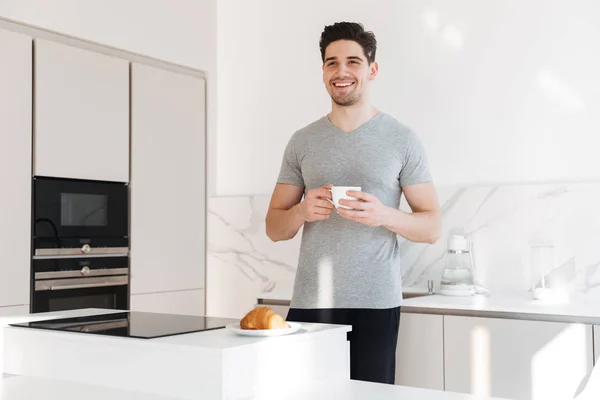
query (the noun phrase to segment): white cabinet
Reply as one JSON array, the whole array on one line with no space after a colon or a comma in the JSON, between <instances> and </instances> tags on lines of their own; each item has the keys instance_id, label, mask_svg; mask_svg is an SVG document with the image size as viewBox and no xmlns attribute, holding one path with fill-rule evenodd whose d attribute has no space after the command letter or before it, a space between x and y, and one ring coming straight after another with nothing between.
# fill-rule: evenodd
<instances>
[{"instance_id":1,"label":"white cabinet","mask_svg":"<svg viewBox=\"0 0 600 400\"><path fill-rule=\"evenodd\" d=\"M205 80L134 63L132 70L131 207L131 293L135 294L198 289L204 287L206 214L205 183Z\"/></svg>"},{"instance_id":2,"label":"white cabinet","mask_svg":"<svg viewBox=\"0 0 600 400\"><path fill-rule=\"evenodd\" d=\"M18 34L0 30L0 180L1 184L0 207L0 306L29 304L30 259L31 255L31 191L32 173L31 169L32 121L32 38Z\"/></svg>"},{"instance_id":3,"label":"white cabinet","mask_svg":"<svg viewBox=\"0 0 600 400\"><path fill-rule=\"evenodd\" d=\"M444 316L445 391L451 391L522 400L572 399L582 379L592 370L593 345L592 340L592 327L588 325L519 320L450 316Z\"/></svg>"},{"instance_id":4,"label":"white cabinet","mask_svg":"<svg viewBox=\"0 0 600 400\"><path fill-rule=\"evenodd\" d=\"M161 313L178 314L201 315L205 315L205 292L201 289L196 290L191 290L172 292L157 293L132 295L130 302L130 309L134 311L154 312Z\"/></svg>"},{"instance_id":5,"label":"white cabinet","mask_svg":"<svg viewBox=\"0 0 600 400\"><path fill-rule=\"evenodd\" d=\"M438 390L444 390L444 335L443 316L423 314L401 313L401 317L396 354L396 385L409 386Z\"/></svg>"},{"instance_id":6,"label":"white cabinet","mask_svg":"<svg viewBox=\"0 0 600 400\"><path fill-rule=\"evenodd\" d=\"M129 181L129 61L40 39L35 40L35 141L34 175L125 182Z\"/></svg>"}]
</instances>

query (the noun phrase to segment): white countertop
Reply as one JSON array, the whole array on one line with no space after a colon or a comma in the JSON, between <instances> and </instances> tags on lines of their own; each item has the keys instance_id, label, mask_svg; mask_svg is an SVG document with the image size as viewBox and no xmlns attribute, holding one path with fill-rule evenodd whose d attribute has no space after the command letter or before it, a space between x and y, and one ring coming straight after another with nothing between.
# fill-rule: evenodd
<instances>
[{"instance_id":1,"label":"white countertop","mask_svg":"<svg viewBox=\"0 0 600 400\"><path fill-rule=\"evenodd\" d=\"M228 330L218 329L209 331L171 336L161 338L149 339L156 344L165 344L173 346L197 347L202 348L219 350L223 350L237 347L253 345L258 345L268 340L270 344L279 341L290 341L299 340L328 331L342 331L347 332L351 330L351 326L343 325L320 324L312 323L302 323L302 327L296 332L284 336L262 337L240 336Z\"/></svg>"},{"instance_id":2,"label":"white countertop","mask_svg":"<svg viewBox=\"0 0 600 400\"><path fill-rule=\"evenodd\" d=\"M600 310L596 302L580 297L573 297L560 302L553 302L533 299L529 293L505 293L501 294L477 295L469 297L455 297L440 295L436 295L417 297L403 300L402 312L414 312L453 315L512 318L594 324L600 324Z\"/></svg>"},{"instance_id":3,"label":"white countertop","mask_svg":"<svg viewBox=\"0 0 600 400\"><path fill-rule=\"evenodd\" d=\"M271 300L284 302L289 303L292 297L292 293L288 291L275 291L271 292L264 292L260 293L257 299ZM413 288L405 288L402 290L404 294L411 294L424 293L423 289Z\"/></svg>"},{"instance_id":4,"label":"white countertop","mask_svg":"<svg viewBox=\"0 0 600 400\"><path fill-rule=\"evenodd\" d=\"M50 379L19 376L14 376L0 379L0 400L32 400L36 399L77 400L83 399L89 400L180 400L173 397L158 396L115 389L101 386L76 383Z\"/></svg>"},{"instance_id":5,"label":"white countertop","mask_svg":"<svg viewBox=\"0 0 600 400\"><path fill-rule=\"evenodd\" d=\"M246 400L273 400L277 399L296 400L328 400L332 399L365 400L403 400L407 399L430 400L502 400L498 398L482 397L464 394L391 385L378 384L367 382L344 380L338 381L332 380L313 385L295 393L289 393L282 389L277 389L273 395L263 395ZM83 399L90 400L104 400L108 399L121 400L180 400L175 397L159 396L109 388L107 387L69 382L51 379L17 376L0 379L0 400L29 400L41 398L46 399L75 400ZM215 400L219 397L208 393L201 398L205 400Z\"/></svg>"},{"instance_id":6,"label":"white countertop","mask_svg":"<svg viewBox=\"0 0 600 400\"><path fill-rule=\"evenodd\" d=\"M272 400L285 398L287 400L329 400L333 399L356 400L457 400L502 400L499 398L495 398L443 391L425 389L394 385L390 385L359 381L347 380L330 381L315 385L298 394L287 394L282 397L281 392L277 395L270 397L261 398L260 400Z\"/></svg>"},{"instance_id":7,"label":"white countertop","mask_svg":"<svg viewBox=\"0 0 600 400\"><path fill-rule=\"evenodd\" d=\"M63 311L48 312L44 313L26 314L20 315L0 316L0 327L15 323L45 320L72 317L91 315L96 315L110 313L115 313L124 312L121 310L97 309L90 308L92 309L86 309Z\"/></svg>"},{"instance_id":8,"label":"white countertop","mask_svg":"<svg viewBox=\"0 0 600 400\"><path fill-rule=\"evenodd\" d=\"M61 335L68 335L77 340L88 341L94 341L100 337L104 340L118 341L122 343L134 343L138 345L157 346L184 347L190 349L198 349L222 351L230 348L253 345L259 345L267 339L271 342L276 341L287 341L302 340L313 335L323 333L327 331L340 331L347 332L351 330L351 326L311 323L302 323L302 327L297 332L287 335L276 337L259 337L241 336L225 329L217 329L208 331L189 333L150 339L127 338L108 336L101 336L90 334L83 334L76 332L69 332L45 330L48 334ZM0 327L15 323L89 315L124 312L117 310L89 309L76 310L48 313L33 314L21 316L7 317L0 319ZM30 330L33 328L11 327L5 329L23 329Z\"/></svg>"},{"instance_id":9,"label":"white countertop","mask_svg":"<svg viewBox=\"0 0 600 400\"><path fill-rule=\"evenodd\" d=\"M575 296L562 302L553 302L533 299L530 292L504 292L485 295L476 295L468 297L455 297L436 294L416 297L405 298L402 303L402 312L411 313L425 313L451 315L507 318L595 324L600 325L600 308L595 301L591 301L582 296ZM264 299L267 304L271 301L283 303L290 302L290 293L261 293L257 299ZM419 293L418 290L405 289L403 293Z\"/></svg>"},{"instance_id":10,"label":"white countertop","mask_svg":"<svg viewBox=\"0 0 600 400\"><path fill-rule=\"evenodd\" d=\"M258 299L271 300L281 301L288 302L290 301L292 296L291 293L287 292L263 292L259 294Z\"/></svg>"}]
</instances>

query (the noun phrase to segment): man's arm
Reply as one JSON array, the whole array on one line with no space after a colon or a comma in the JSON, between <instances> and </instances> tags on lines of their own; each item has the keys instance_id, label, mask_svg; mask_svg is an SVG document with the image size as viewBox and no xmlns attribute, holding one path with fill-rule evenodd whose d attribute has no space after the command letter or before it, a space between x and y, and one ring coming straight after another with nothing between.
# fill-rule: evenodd
<instances>
[{"instance_id":1,"label":"man's arm","mask_svg":"<svg viewBox=\"0 0 600 400\"><path fill-rule=\"evenodd\" d=\"M271 200L266 218L266 235L273 241L288 240L294 237L304 223L304 219L299 209L299 205L303 195L304 188L289 184L276 184Z\"/></svg>"},{"instance_id":2,"label":"man's arm","mask_svg":"<svg viewBox=\"0 0 600 400\"><path fill-rule=\"evenodd\" d=\"M410 241L434 244L438 240L441 234L442 224L441 215L438 203L437 194L432 182L411 185L403 187L403 192L413 213L407 213L385 205L376 197L370 194L362 192L350 191L346 194L359 200L340 200L340 205L352 206L353 210L338 209L338 214L345 218L374 227L382 226Z\"/></svg>"},{"instance_id":3,"label":"man's arm","mask_svg":"<svg viewBox=\"0 0 600 400\"><path fill-rule=\"evenodd\" d=\"M389 217L383 226L406 239L413 242L421 242L433 244L439 239L442 229L442 220L436 191L433 183L427 182L403 187L403 193L413 213L408 213L395 209L390 209Z\"/></svg>"},{"instance_id":4,"label":"man's arm","mask_svg":"<svg viewBox=\"0 0 600 400\"><path fill-rule=\"evenodd\" d=\"M266 234L273 242L292 239L297 233L302 225L306 222L310 222L328 219L333 209L333 206L323 198L332 198L327 189L330 185L308 191L303 202L302 197L305 188L289 184L276 184L271 200L266 218Z\"/></svg>"}]
</instances>

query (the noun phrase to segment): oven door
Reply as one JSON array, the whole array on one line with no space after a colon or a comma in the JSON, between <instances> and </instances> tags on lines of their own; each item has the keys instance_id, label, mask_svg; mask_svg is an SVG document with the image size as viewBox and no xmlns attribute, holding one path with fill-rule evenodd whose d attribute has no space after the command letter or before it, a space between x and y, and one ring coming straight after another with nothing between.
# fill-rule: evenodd
<instances>
[{"instance_id":1,"label":"oven door","mask_svg":"<svg viewBox=\"0 0 600 400\"><path fill-rule=\"evenodd\" d=\"M128 187L122 183L39 177L34 177L33 184L34 207L33 214L34 223L33 230L35 255L102 254L126 253L128 246L128 222L129 218Z\"/></svg>"},{"instance_id":2,"label":"oven door","mask_svg":"<svg viewBox=\"0 0 600 400\"><path fill-rule=\"evenodd\" d=\"M73 278L35 281L32 303L32 313L68 310L88 308L113 309L128 310L128 275L123 275L116 276Z\"/></svg>"}]
</instances>

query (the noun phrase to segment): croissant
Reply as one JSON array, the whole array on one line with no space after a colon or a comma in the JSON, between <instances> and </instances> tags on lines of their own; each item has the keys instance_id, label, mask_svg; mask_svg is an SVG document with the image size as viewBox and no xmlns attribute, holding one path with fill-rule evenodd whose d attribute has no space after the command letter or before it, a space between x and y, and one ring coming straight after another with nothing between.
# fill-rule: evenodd
<instances>
[{"instance_id":1,"label":"croissant","mask_svg":"<svg viewBox=\"0 0 600 400\"><path fill-rule=\"evenodd\" d=\"M241 329L255 330L274 329L288 328L290 327L281 316L268 307L259 307L248 312L240 322Z\"/></svg>"}]
</instances>

